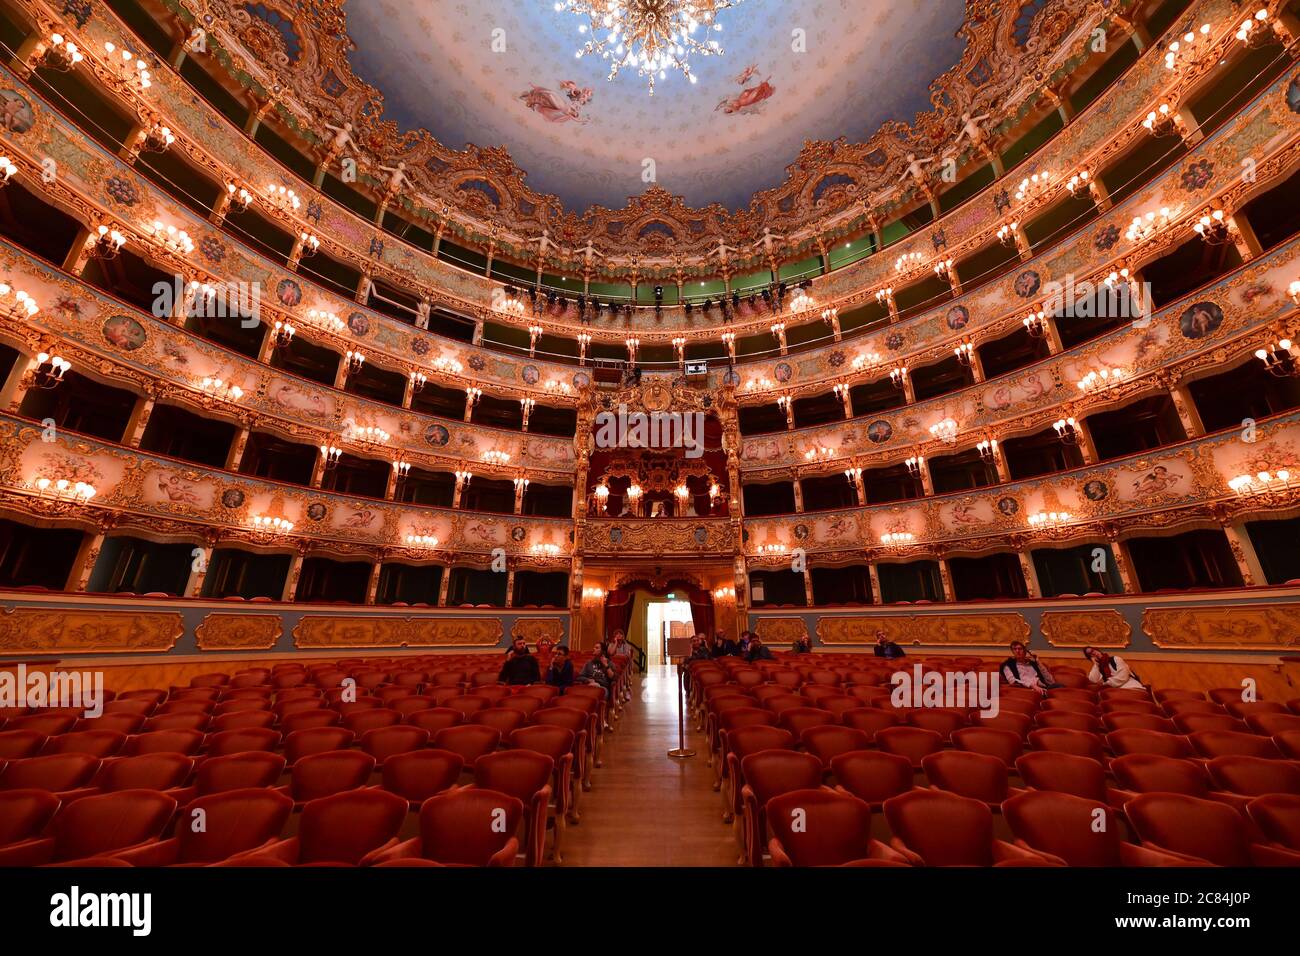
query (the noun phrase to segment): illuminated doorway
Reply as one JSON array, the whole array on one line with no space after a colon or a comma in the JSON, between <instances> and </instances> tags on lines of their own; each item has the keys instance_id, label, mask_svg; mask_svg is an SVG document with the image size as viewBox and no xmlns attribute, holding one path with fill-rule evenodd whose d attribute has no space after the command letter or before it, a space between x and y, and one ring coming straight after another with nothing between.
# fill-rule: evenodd
<instances>
[{"instance_id":1,"label":"illuminated doorway","mask_svg":"<svg viewBox=\"0 0 1300 956\"><path fill-rule=\"evenodd\" d=\"M691 604L671 593L664 597L644 595L645 603L644 618L647 656L649 665L657 665L666 661L665 648L668 637L693 635Z\"/></svg>"}]
</instances>

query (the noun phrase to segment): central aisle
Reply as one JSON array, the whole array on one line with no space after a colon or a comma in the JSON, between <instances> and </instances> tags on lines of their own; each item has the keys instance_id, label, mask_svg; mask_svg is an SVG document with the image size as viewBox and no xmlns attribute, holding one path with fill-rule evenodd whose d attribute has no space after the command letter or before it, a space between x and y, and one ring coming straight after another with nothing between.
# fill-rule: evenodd
<instances>
[{"instance_id":1,"label":"central aisle","mask_svg":"<svg viewBox=\"0 0 1300 956\"><path fill-rule=\"evenodd\" d=\"M676 675L669 665L657 665L633 684L633 696L614 732L606 735L602 767L593 771L593 789L581 795L581 823L565 830L562 847L565 866L735 866L740 854L731 827L721 821L721 795L712 789L712 770L707 766L702 734L695 734L687 720L687 743L698 755L679 761L665 755L678 744Z\"/></svg>"}]
</instances>

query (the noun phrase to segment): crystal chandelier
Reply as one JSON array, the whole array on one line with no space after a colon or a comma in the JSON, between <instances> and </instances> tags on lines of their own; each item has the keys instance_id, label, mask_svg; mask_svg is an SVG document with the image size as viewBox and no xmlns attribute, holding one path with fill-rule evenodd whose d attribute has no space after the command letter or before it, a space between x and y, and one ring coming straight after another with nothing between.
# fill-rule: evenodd
<instances>
[{"instance_id":1,"label":"crystal chandelier","mask_svg":"<svg viewBox=\"0 0 1300 956\"><path fill-rule=\"evenodd\" d=\"M575 54L576 59L593 53L610 62L609 80L613 80L622 68L634 69L649 81L649 93L653 97L656 79L665 80L669 69L680 70L692 84L697 82L688 62L691 55L709 56L722 54L720 43L707 35L722 29L716 18L718 12L736 5L742 0L556 0L555 9L559 12L567 11L585 19L578 31L589 39Z\"/></svg>"}]
</instances>

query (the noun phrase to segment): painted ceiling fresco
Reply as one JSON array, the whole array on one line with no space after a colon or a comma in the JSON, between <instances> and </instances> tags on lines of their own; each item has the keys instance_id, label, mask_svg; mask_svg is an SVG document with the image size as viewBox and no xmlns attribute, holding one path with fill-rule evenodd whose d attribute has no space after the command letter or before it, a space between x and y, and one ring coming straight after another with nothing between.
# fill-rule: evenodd
<instances>
[{"instance_id":1,"label":"painted ceiling fresco","mask_svg":"<svg viewBox=\"0 0 1300 956\"><path fill-rule=\"evenodd\" d=\"M582 19L554 9L553 0L351 0L344 7L347 31L356 45L349 60L357 76L383 92L386 117L405 129L426 128L447 147L506 146L534 190L555 193L570 210L581 210L598 203L614 209L646 188L645 160L653 160L656 182L696 207L717 201L731 209L743 207L755 192L779 184L806 140L865 140L890 119L908 122L930 107L930 84L960 61L966 42L957 36L966 10L964 0L749 0L719 15L724 56L690 59L699 81L693 86L679 73L658 82L652 99L645 80L628 71L607 82L608 63L596 57L575 58Z\"/></svg>"}]
</instances>

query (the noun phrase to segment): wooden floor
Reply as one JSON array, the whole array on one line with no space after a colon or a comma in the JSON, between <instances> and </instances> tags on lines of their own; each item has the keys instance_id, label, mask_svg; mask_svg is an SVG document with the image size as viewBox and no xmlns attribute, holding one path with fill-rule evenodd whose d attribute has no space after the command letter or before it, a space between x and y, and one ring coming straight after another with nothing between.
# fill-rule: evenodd
<instances>
[{"instance_id":1,"label":"wooden floor","mask_svg":"<svg viewBox=\"0 0 1300 956\"><path fill-rule=\"evenodd\" d=\"M565 830L562 848L564 866L618 866L699 867L736 865L740 853L731 826L721 822L722 796L711 788L712 770L707 766L704 739L687 724L687 745L698 752L694 757L678 760L665 755L677 746L678 734L675 673L666 666L655 666L638 681L634 678L633 696L614 732L607 735L602 767L593 771L593 789L582 796L580 823Z\"/></svg>"}]
</instances>

